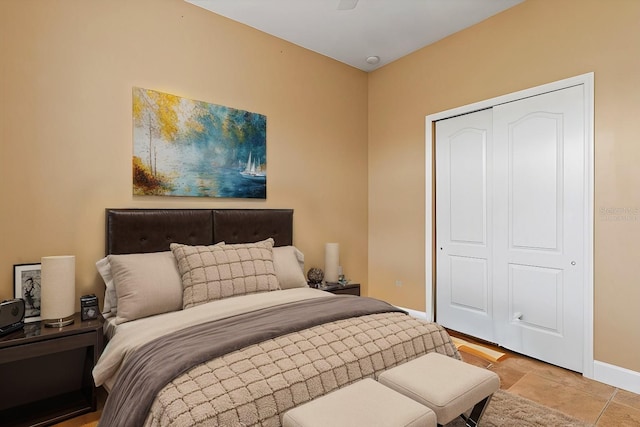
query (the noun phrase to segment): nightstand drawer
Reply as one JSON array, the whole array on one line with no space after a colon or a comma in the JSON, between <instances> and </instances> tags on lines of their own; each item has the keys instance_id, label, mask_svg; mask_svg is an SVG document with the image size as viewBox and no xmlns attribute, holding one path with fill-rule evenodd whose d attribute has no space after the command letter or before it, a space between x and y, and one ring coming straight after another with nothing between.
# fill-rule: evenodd
<instances>
[{"instance_id":1,"label":"nightstand drawer","mask_svg":"<svg viewBox=\"0 0 640 427\"><path fill-rule=\"evenodd\" d=\"M46 355L89 346L96 344L96 336L95 332L91 332L82 334L46 340L34 343L25 344L7 348L0 349L0 364L8 363L13 361L34 358L39 356Z\"/></svg>"}]
</instances>

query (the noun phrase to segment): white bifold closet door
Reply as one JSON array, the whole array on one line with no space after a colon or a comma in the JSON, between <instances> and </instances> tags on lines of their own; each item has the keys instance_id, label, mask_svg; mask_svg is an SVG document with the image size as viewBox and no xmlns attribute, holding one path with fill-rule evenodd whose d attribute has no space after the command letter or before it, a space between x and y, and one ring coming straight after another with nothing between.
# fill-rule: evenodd
<instances>
[{"instance_id":1,"label":"white bifold closet door","mask_svg":"<svg viewBox=\"0 0 640 427\"><path fill-rule=\"evenodd\" d=\"M444 326L495 343L493 312L493 227L492 208L493 190L492 167L493 139L492 110L488 109L436 122L436 320Z\"/></svg>"},{"instance_id":2,"label":"white bifold closet door","mask_svg":"<svg viewBox=\"0 0 640 427\"><path fill-rule=\"evenodd\" d=\"M583 273L586 182L585 167L584 100L583 85L568 88L496 106L492 108L436 122L436 320L444 326L500 345L506 348L576 371L583 370L583 330L584 280Z\"/></svg>"}]
</instances>

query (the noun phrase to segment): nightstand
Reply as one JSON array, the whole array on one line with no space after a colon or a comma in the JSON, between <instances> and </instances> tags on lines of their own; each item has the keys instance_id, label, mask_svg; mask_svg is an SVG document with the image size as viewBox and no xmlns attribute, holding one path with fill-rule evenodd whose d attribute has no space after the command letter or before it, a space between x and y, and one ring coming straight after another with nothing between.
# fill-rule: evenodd
<instances>
[{"instance_id":1,"label":"nightstand","mask_svg":"<svg viewBox=\"0 0 640 427\"><path fill-rule=\"evenodd\" d=\"M322 287L318 287L318 289L336 294L344 294L360 296L360 284L356 283L351 283L344 285L334 284Z\"/></svg>"},{"instance_id":2,"label":"nightstand","mask_svg":"<svg viewBox=\"0 0 640 427\"><path fill-rule=\"evenodd\" d=\"M26 323L24 328L0 338L0 418L3 426L47 426L78 415L96 410L97 403L96 390L93 380L92 371L103 348L102 318L85 321L81 321L80 313L75 313L73 324L62 328L46 328L40 322Z\"/></svg>"}]
</instances>

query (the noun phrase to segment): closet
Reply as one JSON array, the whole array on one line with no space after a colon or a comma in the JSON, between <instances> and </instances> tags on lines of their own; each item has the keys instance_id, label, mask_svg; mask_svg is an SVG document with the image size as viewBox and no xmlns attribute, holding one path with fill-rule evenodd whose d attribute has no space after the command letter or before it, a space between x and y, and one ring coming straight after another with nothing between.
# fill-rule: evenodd
<instances>
[{"instance_id":1,"label":"closet","mask_svg":"<svg viewBox=\"0 0 640 427\"><path fill-rule=\"evenodd\" d=\"M589 205L588 141L586 129L585 87L583 83L491 106L480 110L435 121L435 265L436 321L448 328L498 344L508 349L582 373L585 357L585 298L588 294L585 275L590 263L587 227L592 227L587 210Z\"/></svg>"}]
</instances>

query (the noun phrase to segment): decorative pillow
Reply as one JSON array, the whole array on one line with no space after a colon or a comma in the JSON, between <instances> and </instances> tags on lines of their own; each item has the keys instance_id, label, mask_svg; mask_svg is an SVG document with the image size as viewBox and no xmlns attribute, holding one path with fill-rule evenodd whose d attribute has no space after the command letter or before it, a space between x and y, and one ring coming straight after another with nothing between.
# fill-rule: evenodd
<instances>
[{"instance_id":1,"label":"decorative pillow","mask_svg":"<svg viewBox=\"0 0 640 427\"><path fill-rule=\"evenodd\" d=\"M110 265L117 299L116 320L117 324L153 315L182 309L182 286L175 258L170 250L165 252L121 255L111 255L107 257Z\"/></svg>"},{"instance_id":2,"label":"decorative pillow","mask_svg":"<svg viewBox=\"0 0 640 427\"><path fill-rule=\"evenodd\" d=\"M258 243L205 246L191 246L179 244L171 244L171 249L178 263L178 268L181 276L183 289L183 308L188 308L211 301L228 297L276 290L280 289L278 283L273 264L273 238Z\"/></svg>"},{"instance_id":3,"label":"decorative pillow","mask_svg":"<svg viewBox=\"0 0 640 427\"><path fill-rule=\"evenodd\" d=\"M275 272L281 289L286 289L302 287L308 287L306 279L304 275L304 257L303 253L293 246L273 247L273 260Z\"/></svg>"}]
</instances>

